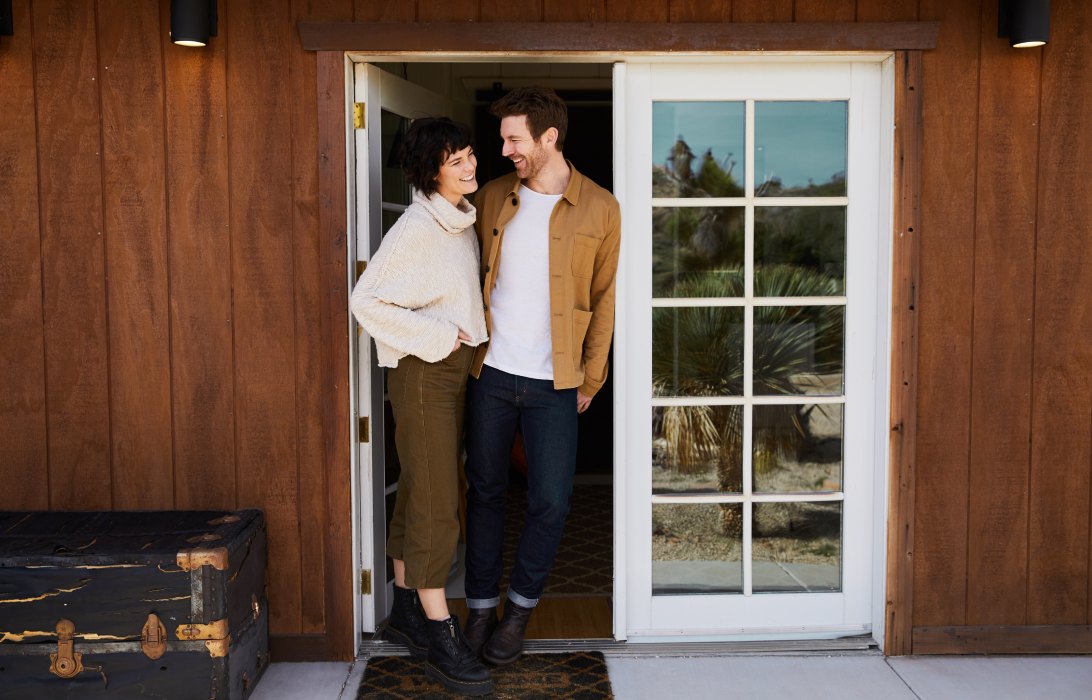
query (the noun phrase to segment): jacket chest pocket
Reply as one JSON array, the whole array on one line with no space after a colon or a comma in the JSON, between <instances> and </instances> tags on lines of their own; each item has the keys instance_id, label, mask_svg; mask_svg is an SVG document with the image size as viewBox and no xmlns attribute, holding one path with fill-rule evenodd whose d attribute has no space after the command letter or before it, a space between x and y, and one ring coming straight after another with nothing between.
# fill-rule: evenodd
<instances>
[{"instance_id":1,"label":"jacket chest pocket","mask_svg":"<svg viewBox=\"0 0 1092 700\"><path fill-rule=\"evenodd\" d=\"M572 272L575 277L582 278L591 278L593 274L596 254L600 243L599 239L577 234L574 238L574 244L572 260Z\"/></svg>"}]
</instances>

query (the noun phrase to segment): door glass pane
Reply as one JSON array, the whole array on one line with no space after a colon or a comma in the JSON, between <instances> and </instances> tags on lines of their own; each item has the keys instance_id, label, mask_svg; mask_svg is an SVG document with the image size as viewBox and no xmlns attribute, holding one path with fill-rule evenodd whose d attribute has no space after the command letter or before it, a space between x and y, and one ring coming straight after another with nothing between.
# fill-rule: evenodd
<instances>
[{"instance_id":1,"label":"door glass pane","mask_svg":"<svg viewBox=\"0 0 1092 700\"><path fill-rule=\"evenodd\" d=\"M652 504L652 587L654 595L709 593L740 593L742 589L742 504Z\"/></svg>"},{"instance_id":2,"label":"door glass pane","mask_svg":"<svg viewBox=\"0 0 1092 700\"><path fill-rule=\"evenodd\" d=\"M753 510L753 570L752 591L757 592L828 592L841 590L841 525L842 503L836 502L795 503L755 503Z\"/></svg>"},{"instance_id":3,"label":"door glass pane","mask_svg":"<svg viewBox=\"0 0 1092 700\"><path fill-rule=\"evenodd\" d=\"M727 492L738 493L742 491L742 406L669 406L653 408L653 450L652 489L654 494Z\"/></svg>"},{"instance_id":4,"label":"door glass pane","mask_svg":"<svg viewBox=\"0 0 1092 700\"><path fill-rule=\"evenodd\" d=\"M744 292L742 273L744 266L744 209L720 207L655 207L653 211L653 297L740 297Z\"/></svg>"},{"instance_id":5,"label":"door glass pane","mask_svg":"<svg viewBox=\"0 0 1092 700\"><path fill-rule=\"evenodd\" d=\"M756 207L754 221L756 281L755 295L760 296L842 296L845 292L846 207ZM785 268L775 273L776 268Z\"/></svg>"},{"instance_id":6,"label":"door glass pane","mask_svg":"<svg viewBox=\"0 0 1092 700\"><path fill-rule=\"evenodd\" d=\"M843 393L844 355L843 351L845 306L759 306L754 309L754 361L753 394L758 395L795 394L828 395L839 395Z\"/></svg>"},{"instance_id":7,"label":"door glass pane","mask_svg":"<svg viewBox=\"0 0 1092 700\"><path fill-rule=\"evenodd\" d=\"M401 216L401 211L396 211L384 209L381 216L383 233L385 235Z\"/></svg>"},{"instance_id":8,"label":"door glass pane","mask_svg":"<svg viewBox=\"0 0 1092 700\"><path fill-rule=\"evenodd\" d=\"M411 202L411 190L401 169L400 152L403 136L410 123L409 118L381 109L381 200L384 205L391 203L408 206ZM390 536L390 523L393 516L400 470L400 465L395 442L396 426L387 388L388 368L380 368L383 378L383 414L385 487L391 489L387 496L386 538ZM384 206L380 214L382 234L386 234L400 216L400 212L391 210ZM390 559L386 557L388 580L393 580L393 567Z\"/></svg>"},{"instance_id":9,"label":"door glass pane","mask_svg":"<svg viewBox=\"0 0 1092 700\"><path fill-rule=\"evenodd\" d=\"M653 308L653 352L652 363L654 396L711 396L740 395L742 391L744 320L744 309L737 307L686 307L682 308Z\"/></svg>"},{"instance_id":10,"label":"door glass pane","mask_svg":"<svg viewBox=\"0 0 1092 700\"><path fill-rule=\"evenodd\" d=\"M654 102L652 110L652 161L653 197L738 197L743 195L745 127L745 102Z\"/></svg>"},{"instance_id":11,"label":"door glass pane","mask_svg":"<svg viewBox=\"0 0 1092 700\"><path fill-rule=\"evenodd\" d=\"M809 494L843 497L843 417L847 222L848 102L824 101L652 102L652 196L659 199L652 209L652 396L652 494L690 503L653 501L653 595L709 593L824 592L842 590L842 502L769 501ZM671 397L737 397L742 405L662 406ZM762 403L769 396L830 396L839 402L822 405L804 397L792 405ZM731 206L696 206L670 198L739 197ZM743 561L743 512L751 513L750 561ZM692 502L721 493L752 504ZM776 201L772 197L811 197L806 206ZM754 163L754 183L743 182L747 162ZM744 425L749 426L750 452L744 455ZM752 587L743 588L745 570Z\"/></svg>"},{"instance_id":12,"label":"door glass pane","mask_svg":"<svg viewBox=\"0 0 1092 700\"><path fill-rule=\"evenodd\" d=\"M384 202L394 203L407 205L411 203L411 191L401 168L400 151L403 137L410 123L407 118L385 110L381 110L382 178L382 198ZM388 227L384 226L384 232Z\"/></svg>"},{"instance_id":13,"label":"door glass pane","mask_svg":"<svg viewBox=\"0 0 1092 700\"><path fill-rule=\"evenodd\" d=\"M844 101L810 102L755 102L755 196L806 196L829 197L846 196L847 138L848 103Z\"/></svg>"},{"instance_id":14,"label":"door glass pane","mask_svg":"<svg viewBox=\"0 0 1092 700\"><path fill-rule=\"evenodd\" d=\"M753 487L755 492L766 493L837 492L842 491L842 404L804 404L800 405L761 405L753 407L752 450Z\"/></svg>"}]
</instances>

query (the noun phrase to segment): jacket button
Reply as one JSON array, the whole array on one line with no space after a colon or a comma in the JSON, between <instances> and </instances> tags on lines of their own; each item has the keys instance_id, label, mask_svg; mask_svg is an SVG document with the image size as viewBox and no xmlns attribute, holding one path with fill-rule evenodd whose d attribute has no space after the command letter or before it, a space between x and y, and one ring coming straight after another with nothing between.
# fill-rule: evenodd
<instances>
[{"instance_id":1,"label":"jacket button","mask_svg":"<svg viewBox=\"0 0 1092 700\"><path fill-rule=\"evenodd\" d=\"M497 236L499 232L498 231L495 227L492 232L493 236Z\"/></svg>"},{"instance_id":2,"label":"jacket button","mask_svg":"<svg viewBox=\"0 0 1092 700\"><path fill-rule=\"evenodd\" d=\"M483 269L484 274L485 273L487 273L490 271L490 267L489 265L485 265Z\"/></svg>"},{"instance_id":3,"label":"jacket button","mask_svg":"<svg viewBox=\"0 0 1092 700\"><path fill-rule=\"evenodd\" d=\"M511 202L513 206L517 206L518 204L518 198L514 197L513 197L511 201Z\"/></svg>"}]
</instances>

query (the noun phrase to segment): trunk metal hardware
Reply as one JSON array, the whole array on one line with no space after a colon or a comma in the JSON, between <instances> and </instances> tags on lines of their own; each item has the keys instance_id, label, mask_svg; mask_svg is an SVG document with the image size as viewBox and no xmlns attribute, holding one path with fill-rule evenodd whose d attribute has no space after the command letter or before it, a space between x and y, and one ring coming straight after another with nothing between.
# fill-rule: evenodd
<instances>
[{"instance_id":1,"label":"trunk metal hardware","mask_svg":"<svg viewBox=\"0 0 1092 700\"><path fill-rule=\"evenodd\" d=\"M153 612L148 617L141 633L141 649L147 658L154 660L162 657L166 651L167 643L167 632L165 626Z\"/></svg>"},{"instance_id":2,"label":"trunk metal hardware","mask_svg":"<svg viewBox=\"0 0 1092 700\"><path fill-rule=\"evenodd\" d=\"M50 672L62 678L71 678L83 671L82 653L74 652L74 639L75 627L74 623L66 619L61 619L56 625L56 631L58 639L58 652L50 654L51 663Z\"/></svg>"},{"instance_id":3,"label":"trunk metal hardware","mask_svg":"<svg viewBox=\"0 0 1092 700\"><path fill-rule=\"evenodd\" d=\"M228 548L222 547L209 549L205 547L179 551L176 557L177 564L184 571L192 571L201 566L208 565L219 571L223 571L228 568L229 560Z\"/></svg>"},{"instance_id":4,"label":"trunk metal hardware","mask_svg":"<svg viewBox=\"0 0 1092 700\"><path fill-rule=\"evenodd\" d=\"M220 640L228 637L229 633L228 620L226 619L216 620L209 624L199 624L187 623L179 626L176 631L176 635L178 639L186 641L201 640Z\"/></svg>"}]
</instances>

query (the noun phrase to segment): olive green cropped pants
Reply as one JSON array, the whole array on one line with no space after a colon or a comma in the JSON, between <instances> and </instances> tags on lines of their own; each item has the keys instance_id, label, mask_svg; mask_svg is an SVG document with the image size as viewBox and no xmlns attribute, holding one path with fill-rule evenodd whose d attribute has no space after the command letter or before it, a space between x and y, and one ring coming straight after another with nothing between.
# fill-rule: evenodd
<instances>
[{"instance_id":1,"label":"olive green cropped pants","mask_svg":"<svg viewBox=\"0 0 1092 700\"><path fill-rule=\"evenodd\" d=\"M474 349L463 345L443 360L431 364L413 356L404 356L388 374L388 389L396 426L395 440L401 471L387 545L388 556L405 561L405 583L408 588L444 588L456 550L460 526L458 515L459 489L458 467L462 449L463 416L467 377Z\"/></svg>"}]
</instances>

